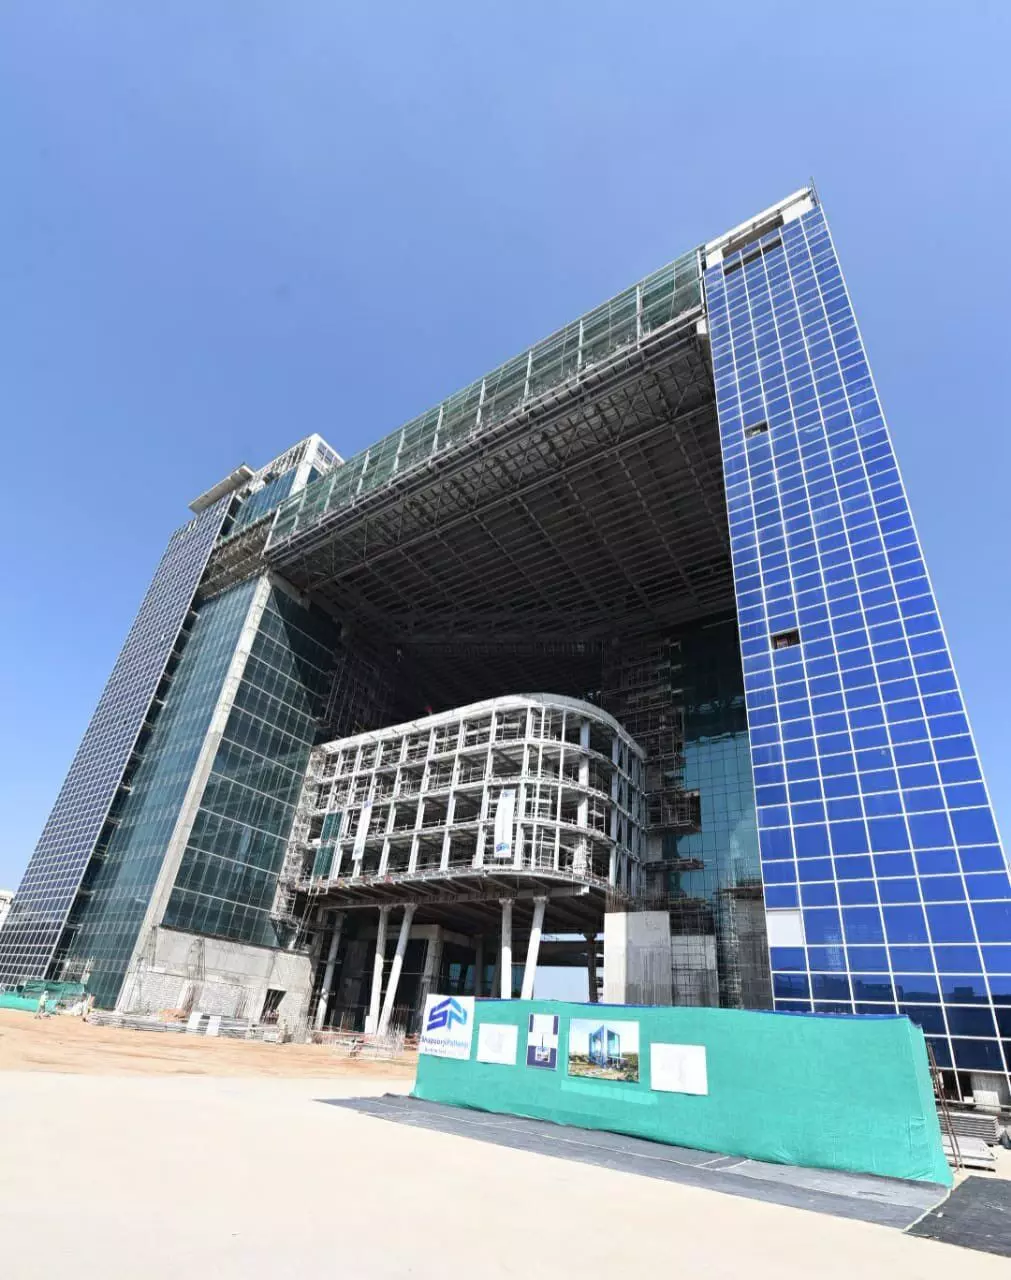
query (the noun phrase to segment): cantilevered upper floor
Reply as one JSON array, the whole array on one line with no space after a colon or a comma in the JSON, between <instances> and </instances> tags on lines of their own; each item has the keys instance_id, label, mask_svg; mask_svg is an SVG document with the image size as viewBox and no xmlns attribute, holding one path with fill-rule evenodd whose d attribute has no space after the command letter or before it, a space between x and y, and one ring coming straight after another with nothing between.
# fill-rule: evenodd
<instances>
[{"instance_id":1,"label":"cantilevered upper floor","mask_svg":"<svg viewBox=\"0 0 1011 1280\"><path fill-rule=\"evenodd\" d=\"M567 899L571 924L582 922L577 899L599 919L604 898L627 900L638 892L643 840L643 751L610 715L583 701L547 694L502 697L323 745L313 753L292 837L286 875L300 891L339 907L412 903L436 921L454 911L498 914L497 900L504 895Z\"/></svg>"}]
</instances>

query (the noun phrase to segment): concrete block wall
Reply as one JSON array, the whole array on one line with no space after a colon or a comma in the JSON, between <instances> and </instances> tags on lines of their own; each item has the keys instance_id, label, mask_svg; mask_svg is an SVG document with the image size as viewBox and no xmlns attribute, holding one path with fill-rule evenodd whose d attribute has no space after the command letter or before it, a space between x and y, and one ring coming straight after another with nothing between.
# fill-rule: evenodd
<instances>
[{"instance_id":1,"label":"concrete block wall","mask_svg":"<svg viewBox=\"0 0 1011 1280\"><path fill-rule=\"evenodd\" d=\"M670 921L668 913L663 911L643 911L639 912L610 912L604 915L604 1003L667 1005L672 1003L672 959Z\"/></svg>"}]
</instances>

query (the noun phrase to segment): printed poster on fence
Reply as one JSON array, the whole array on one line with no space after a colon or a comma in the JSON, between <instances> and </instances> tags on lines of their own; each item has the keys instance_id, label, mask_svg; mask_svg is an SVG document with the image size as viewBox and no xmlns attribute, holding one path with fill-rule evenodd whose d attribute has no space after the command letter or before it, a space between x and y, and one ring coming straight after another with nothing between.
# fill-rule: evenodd
<instances>
[{"instance_id":1,"label":"printed poster on fence","mask_svg":"<svg viewBox=\"0 0 1011 1280\"><path fill-rule=\"evenodd\" d=\"M639 1023L635 1021L614 1021L595 1019L572 1019L569 1026L568 1075L612 1081L639 1082Z\"/></svg>"},{"instance_id":2,"label":"printed poster on fence","mask_svg":"<svg viewBox=\"0 0 1011 1280\"><path fill-rule=\"evenodd\" d=\"M470 1058L475 1014L474 997L430 995L426 999L422 1032L419 1043L419 1052L440 1057L466 1060Z\"/></svg>"},{"instance_id":3,"label":"printed poster on fence","mask_svg":"<svg viewBox=\"0 0 1011 1280\"><path fill-rule=\"evenodd\" d=\"M518 1052L518 1027L511 1024L496 1024L483 1022L478 1029L478 1040L476 1057L479 1062L502 1065L515 1066Z\"/></svg>"},{"instance_id":4,"label":"printed poster on fence","mask_svg":"<svg viewBox=\"0 0 1011 1280\"><path fill-rule=\"evenodd\" d=\"M650 1085L653 1090L700 1095L708 1095L706 1052L705 1046L653 1042L650 1047Z\"/></svg>"},{"instance_id":5,"label":"printed poster on fence","mask_svg":"<svg viewBox=\"0 0 1011 1280\"><path fill-rule=\"evenodd\" d=\"M526 1062L528 1066L554 1070L557 1066L559 1030L559 1019L557 1015L529 1014Z\"/></svg>"}]
</instances>

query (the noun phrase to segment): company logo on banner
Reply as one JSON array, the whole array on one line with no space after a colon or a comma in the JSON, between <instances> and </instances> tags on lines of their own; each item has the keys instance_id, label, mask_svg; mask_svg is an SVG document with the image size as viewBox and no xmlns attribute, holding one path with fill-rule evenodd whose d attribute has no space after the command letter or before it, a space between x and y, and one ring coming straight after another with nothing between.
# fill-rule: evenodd
<instances>
[{"instance_id":1,"label":"company logo on banner","mask_svg":"<svg viewBox=\"0 0 1011 1280\"><path fill-rule=\"evenodd\" d=\"M512 846L516 791L511 788L504 788L500 793L496 809L494 822L493 857L505 859L512 857Z\"/></svg>"},{"instance_id":2,"label":"company logo on banner","mask_svg":"<svg viewBox=\"0 0 1011 1280\"><path fill-rule=\"evenodd\" d=\"M425 1030L432 1031L445 1027L451 1029L455 1023L461 1026L466 1026L468 1019L467 1013L455 998L447 998L440 1001L433 1006L427 1018Z\"/></svg>"},{"instance_id":3,"label":"company logo on banner","mask_svg":"<svg viewBox=\"0 0 1011 1280\"><path fill-rule=\"evenodd\" d=\"M419 1052L449 1058L470 1059L474 1022L474 997L446 997L438 995L429 995L426 999L422 1033L419 1044Z\"/></svg>"}]
</instances>

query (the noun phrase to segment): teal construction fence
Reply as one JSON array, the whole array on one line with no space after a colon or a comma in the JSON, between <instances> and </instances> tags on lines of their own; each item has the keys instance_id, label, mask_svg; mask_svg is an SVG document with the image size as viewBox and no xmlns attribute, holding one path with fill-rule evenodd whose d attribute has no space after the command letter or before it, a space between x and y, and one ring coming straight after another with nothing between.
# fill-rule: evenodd
<instances>
[{"instance_id":1,"label":"teal construction fence","mask_svg":"<svg viewBox=\"0 0 1011 1280\"><path fill-rule=\"evenodd\" d=\"M543 1001L460 1001L472 1029L467 1058L419 1055L414 1097L493 1112L514 1114L766 1161L866 1173L952 1185L952 1177L943 1153L923 1033L906 1018L810 1016L708 1009L590 1005ZM502 1060L493 1062L477 1060L482 1050ZM482 1026L513 1027L516 1031L481 1031ZM671 1087L700 1088L706 1093L671 1091ZM457 1020L452 1030L458 1041L465 1030ZM530 1032L531 1014L549 1018L536 1024ZM508 1062L513 1034L516 1060Z\"/></svg>"}]
</instances>

